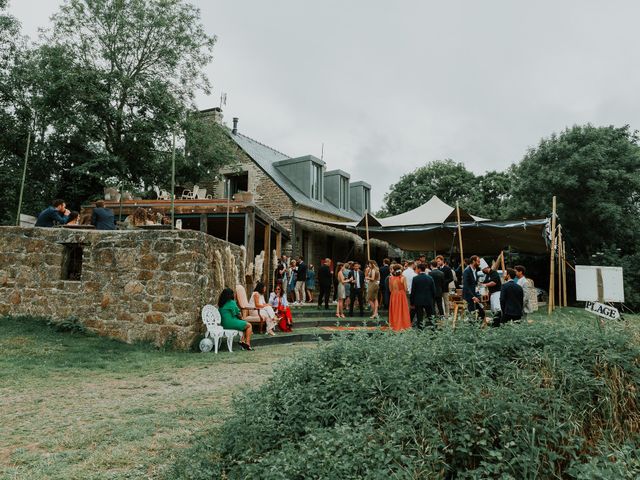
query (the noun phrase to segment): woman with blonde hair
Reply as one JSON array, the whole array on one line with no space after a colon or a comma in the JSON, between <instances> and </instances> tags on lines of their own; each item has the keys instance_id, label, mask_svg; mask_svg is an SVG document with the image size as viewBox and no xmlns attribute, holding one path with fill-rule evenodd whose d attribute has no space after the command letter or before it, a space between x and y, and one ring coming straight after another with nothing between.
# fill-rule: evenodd
<instances>
[{"instance_id":1,"label":"woman with blonde hair","mask_svg":"<svg viewBox=\"0 0 640 480\"><path fill-rule=\"evenodd\" d=\"M371 319L378 319L379 317L378 311L379 305L378 297L380 280L380 271L375 260L370 260L368 263L368 272L367 277L368 283L367 298L370 305L371 305L372 311Z\"/></svg>"}]
</instances>

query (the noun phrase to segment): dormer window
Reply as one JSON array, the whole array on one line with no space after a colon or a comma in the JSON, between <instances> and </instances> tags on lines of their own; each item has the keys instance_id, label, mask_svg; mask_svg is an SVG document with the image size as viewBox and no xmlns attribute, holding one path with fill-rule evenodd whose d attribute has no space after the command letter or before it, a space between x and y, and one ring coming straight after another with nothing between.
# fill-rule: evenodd
<instances>
[{"instance_id":1,"label":"dormer window","mask_svg":"<svg viewBox=\"0 0 640 480\"><path fill-rule=\"evenodd\" d=\"M345 210L349 208L348 202L349 196L349 179L344 177L340 177L339 190L339 208Z\"/></svg>"},{"instance_id":2,"label":"dormer window","mask_svg":"<svg viewBox=\"0 0 640 480\"><path fill-rule=\"evenodd\" d=\"M314 163L311 166L311 198L318 201L322 201L322 166Z\"/></svg>"}]
</instances>

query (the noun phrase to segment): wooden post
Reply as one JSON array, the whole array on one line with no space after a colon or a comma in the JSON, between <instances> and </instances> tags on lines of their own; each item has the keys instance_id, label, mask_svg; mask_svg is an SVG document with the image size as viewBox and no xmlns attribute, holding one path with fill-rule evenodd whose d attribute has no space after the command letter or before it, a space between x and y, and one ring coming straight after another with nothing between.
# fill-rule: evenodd
<instances>
[{"instance_id":1,"label":"wooden post","mask_svg":"<svg viewBox=\"0 0 640 480\"><path fill-rule=\"evenodd\" d=\"M563 239L562 250L563 254L562 263L562 270L563 292L563 306L566 307L568 306L567 295L567 288L566 267L567 263L566 258L566 244Z\"/></svg>"},{"instance_id":2,"label":"wooden post","mask_svg":"<svg viewBox=\"0 0 640 480\"><path fill-rule=\"evenodd\" d=\"M506 270L506 269L504 257L504 250L502 250L500 255L501 263L501 269L503 273L503 277Z\"/></svg>"},{"instance_id":3,"label":"wooden post","mask_svg":"<svg viewBox=\"0 0 640 480\"><path fill-rule=\"evenodd\" d=\"M271 225L267 223L265 226L264 239L264 250L265 254L264 256L263 277L265 285L269 285L270 274L271 270Z\"/></svg>"},{"instance_id":4,"label":"wooden post","mask_svg":"<svg viewBox=\"0 0 640 480\"><path fill-rule=\"evenodd\" d=\"M366 211L365 212L365 224L366 232L367 252L367 260L369 261L371 260L370 251L369 227L368 224L368 214L369 214L368 210Z\"/></svg>"},{"instance_id":5,"label":"wooden post","mask_svg":"<svg viewBox=\"0 0 640 480\"><path fill-rule=\"evenodd\" d=\"M176 133L174 128L172 139L172 164L171 187L171 230L175 230L175 157L175 153ZM120 203L120 220L122 220L121 216L122 214L122 192L121 192Z\"/></svg>"},{"instance_id":6,"label":"wooden post","mask_svg":"<svg viewBox=\"0 0 640 480\"><path fill-rule=\"evenodd\" d=\"M255 262L255 214L254 210L250 206L245 214L245 246L247 257L247 264Z\"/></svg>"},{"instance_id":7,"label":"wooden post","mask_svg":"<svg viewBox=\"0 0 640 480\"><path fill-rule=\"evenodd\" d=\"M458 227L459 244L460 252L460 263L461 271L465 270L464 269L464 258L463 245L462 234L459 204L457 200L456 202L457 221Z\"/></svg>"},{"instance_id":8,"label":"wooden post","mask_svg":"<svg viewBox=\"0 0 640 480\"><path fill-rule=\"evenodd\" d=\"M282 246L282 233L277 231L276 236L276 246L275 250L276 252L276 257L279 262L280 259L282 254L281 250ZM272 290L275 291L275 275L274 275L272 283Z\"/></svg>"},{"instance_id":9,"label":"wooden post","mask_svg":"<svg viewBox=\"0 0 640 480\"><path fill-rule=\"evenodd\" d=\"M550 264L549 289L548 296L548 315L552 313L554 306L554 301L555 291L554 287L555 271L555 259L556 237L556 196L553 196L552 207L551 230L551 241Z\"/></svg>"},{"instance_id":10,"label":"wooden post","mask_svg":"<svg viewBox=\"0 0 640 480\"><path fill-rule=\"evenodd\" d=\"M231 180L227 178L226 182L227 188L227 199L226 220L226 234L225 239L228 243L229 231L229 217L230 213L231 185ZM245 248L249 248L246 245ZM253 259L250 260L253 261Z\"/></svg>"},{"instance_id":11,"label":"wooden post","mask_svg":"<svg viewBox=\"0 0 640 480\"><path fill-rule=\"evenodd\" d=\"M558 298L557 305L562 308L563 305L562 298L562 261L563 257L562 244L562 226L558 224L558 246L557 267L557 284Z\"/></svg>"},{"instance_id":12,"label":"wooden post","mask_svg":"<svg viewBox=\"0 0 640 480\"><path fill-rule=\"evenodd\" d=\"M24 187L26 180L26 176L30 145L31 139L31 128L29 128L25 153L23 172L22 177L19 198L18 208L16 218L16 226L20 226L20 221L22 204L23 200Z\"/></svg>"}]
</instances>

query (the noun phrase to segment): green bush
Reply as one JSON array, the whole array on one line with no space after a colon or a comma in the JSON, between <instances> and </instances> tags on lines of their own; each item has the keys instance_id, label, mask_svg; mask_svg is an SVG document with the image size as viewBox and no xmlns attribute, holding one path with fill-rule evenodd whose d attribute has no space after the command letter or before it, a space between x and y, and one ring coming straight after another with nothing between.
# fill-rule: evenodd
<instances>
[{"instance_id":1,"label":"green bush","mask_svg":"<svg viewBox=\"0 0 640 480\"><path fill-rule=\"evenodd\" d=\"M638 393L640 386L640 349L637 343L638 331L625 324L610 324L602 331L592 322L566 320L562 322L525 324L485 330L463 326L454 332L359 335L338 338L331 344L300 356L285 364L265 386L241 396L235 403L235 414L223 425L219 435L210 440L209 463L195 470L207 473L202 478L326 479L505 478L639 478L638 454L632 448L640 428ZM200 478L193 470L188 478Z\"/></svg>"}]
</instances>

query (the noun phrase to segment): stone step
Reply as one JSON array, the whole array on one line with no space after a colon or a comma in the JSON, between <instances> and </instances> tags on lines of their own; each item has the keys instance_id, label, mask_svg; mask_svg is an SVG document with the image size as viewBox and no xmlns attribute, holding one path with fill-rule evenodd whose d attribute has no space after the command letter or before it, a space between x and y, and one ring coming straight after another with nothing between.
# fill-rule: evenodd
<instances>
[{"instance_id":1,"label":"stone step","mask_svg":"<svg viewBox=\"0 0 640 480\"><path fill-rule=\"evenodd\" d=\"M382 317L377 320L372 320L367 317L363 318L355 316L357 317L348 317L344 319L339 319L335 317L331 318L306 318L298 319L294 318L294 329L309 328L314 328L326 326L372 326L387 325L387 319Z\"/></svg>"}]
</instances>

